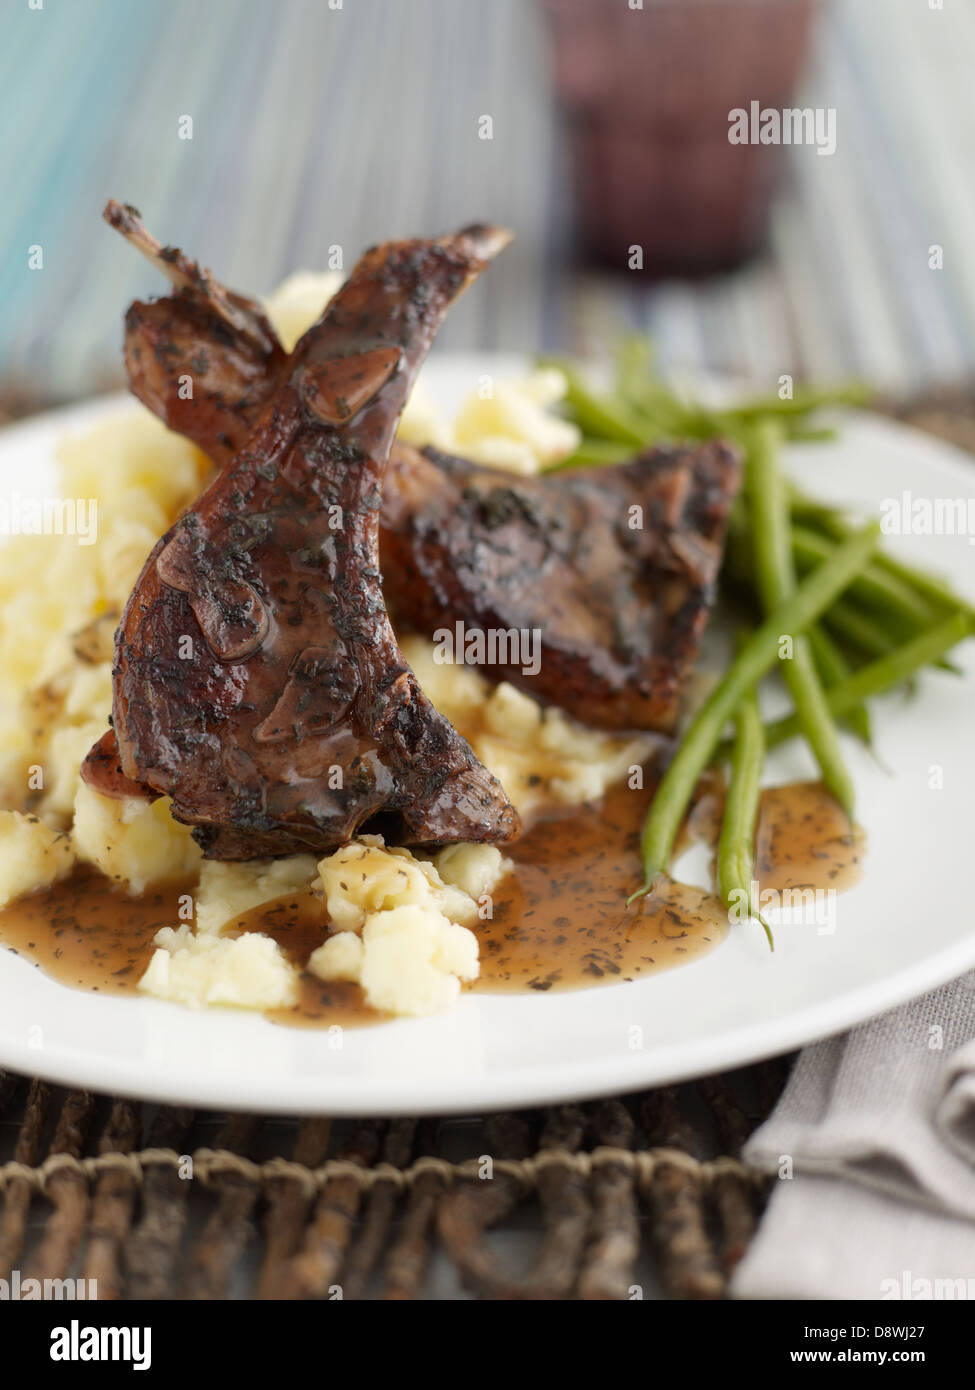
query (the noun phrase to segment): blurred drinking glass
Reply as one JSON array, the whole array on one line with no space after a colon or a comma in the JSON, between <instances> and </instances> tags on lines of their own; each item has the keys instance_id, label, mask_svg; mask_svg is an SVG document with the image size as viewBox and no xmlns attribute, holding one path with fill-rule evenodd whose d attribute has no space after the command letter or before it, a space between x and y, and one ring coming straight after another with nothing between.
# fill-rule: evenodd
<instances>
[{"instance_id":1,"label":"blurred drinking glass","mask_svg":"<svg viewBox=\"0 0 975 1390\"><path fill-rule=\"evenodd\" d=\"M632 269L632 248L641 247L643 270L652 275L694 275L730 268L758 249L764 237L771 193L782 163L782 147L774 145L729 143L730 111L789 107L800 72L816 0L568 0L543 0L551 34L556 87L567 121L579 226L588 255L603 264Z\"/></svg>"}]
</instances>

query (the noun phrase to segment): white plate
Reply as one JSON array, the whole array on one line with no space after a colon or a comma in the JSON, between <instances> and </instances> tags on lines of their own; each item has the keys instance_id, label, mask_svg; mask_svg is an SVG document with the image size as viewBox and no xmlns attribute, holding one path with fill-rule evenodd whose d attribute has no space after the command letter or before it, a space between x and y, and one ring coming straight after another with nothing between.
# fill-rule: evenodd
<instances>
[{"instance_id":1,"label":"white plate","mask_svg":"<svg viewBox=\"0 0 975 1390\"><path fill-rule=\"evenodd\" d=\"M742 1064L828 1035L909 999L975 966L971 873L971 789L975 782L972 643L960 655L966 678L927 671L917 700L893 697L876 706L876 743L887 772L852 740L845 748L858 785L858 816L869 832L865 879L836 902L836 932L820 935L814 926L781 927L771 956L758 926L737 928L723 945L698 963L637 982L568 993L464 996L453 1015L346 1031L338 1050L324 1032L275 1026L260 1017L226 1010L195 1013L158 1001L101 997L60 986L22 959L0 949L0 1066L105 1091L207 1106L309 1114L466 1112L623 1092ZM928 437L866 414L846 417L840 444L798 446L789 462L814 494L875 512L881 499L909 490L919 497L975 497L975 470L966 455ZM138 408L120 397L40 417L0 433L0 496L50 490L54 445L62 431L88 425L114 411ZM964 537L913 537L896 541L898 552L951 576L961 591L975 597L975 551ZM450 407L481 373L515 371L517 363L482 357L434 359L424 374L426 387ZM794 744L775 755L770 781L813 775L805 750ZM934 767L943 769L943 788L932 789Z\"/></svg>"}]
</instances>

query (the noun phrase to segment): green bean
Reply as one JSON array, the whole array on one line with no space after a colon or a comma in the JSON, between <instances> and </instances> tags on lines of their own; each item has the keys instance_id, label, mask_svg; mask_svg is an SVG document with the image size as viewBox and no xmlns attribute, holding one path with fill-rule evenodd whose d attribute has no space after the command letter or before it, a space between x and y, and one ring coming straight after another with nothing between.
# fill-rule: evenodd
<instances>
[{"instance_id":1,"label":"green bean","mask_svg":"<svg viewBox=\"0 0 975 1390\"><path fill-rule=\"evenodd\" d=\"M873 563L931 602L949 612L960 610L975 621L975 605L960 597L943 578L898 560L879 549ZM807 498L797 490L793 488L791 498L792 514L817 527L833 540L844 540L854 529L838 510Z\"/></svg>"},{"instance_id":2,"label":"green bean","mask_svg":"<svg viewBox=\"0 0 975 1390\"><path fill-rule=\"evenodd\" d=\"M812 427L787 419L785 426L788 440L795 442L820 443L836 441L839 431L833 427Z\"/></svg>"},{"instance_id":3,"label":"green bean","mask_svg":"<svg viewBox=\"0 0 975 1390\"><path fill-rule=\"evenodd\" d=\"M756 430L746 466L746 489L751 511L759 595L766 613L771 612L791 595L795 587L787 496L777 457L779 435L774 425L764 421ZM781 668L806 739L821 770L825 784L852 819L854 796L853 782L845 766L837 734L814 663L812 649L805 634L795 634L790 656L781 662Z\"/></svg>"},{"instance_id":4,"label":"green bean","mask_svg":"<svg viewBox=\"0 0 975 1390\"><path fill-rule=\"evenodd\" d=\"M975 606L955 593L949 584L939 577L905 564L882 552L878 551L876 563L890 574L911 587L926 598L948 612L962 611L970 621L975 621Z\"/></svg>"},{"instance_id":5,"label":"green bean","mask_svg":"<svg viewBox=\"0 0 975 1390\"><path fill-rule=\"evenodd\" d=\"M664 389L653 388L644 392L641 398L631 403L635 418L639 419L650 433L651 442L669 439L692 439L711 436L721 433L721 428L709 418L705 418L698 410L685 408L679 400Z\"/></svg>"},{"instance_id":6,"label":"green bean","mask_svg":"<svg viewBox=\"0 0 975 1390\"><path fill-rule=\"evenodd\" d=\"M616 373L614 397L628 407L653 432L653 436L702 437L723 432L725 418L718 412L711 411L699 403L686 403L653 372L653 356L649 339L630 334L621 339L615 350Z\"/></svg>"},{"instance_id":7,"label":"green bean","mask_svg":"<svg viewBox=\"0 0 975 1390\"><path fill-rule=\"evenodd\" d=\"M841 649L821 623L810 625L807 637L820 680L827 689L845 679L851 674L851 668ZM849 711L845 718L846 725L869 747L872 743L872 732L869 711L864 704Z\"/></svg>"},{"instance_id":8,"label":"green bean","mask_svg":"<svg viewBox=\"0 0 975 1390\"><path fill-rule=\"evenodd\" d=\"M863 576L858 576L850 588L849 596L839 600L823 615L822 624L836 636L851 643L869 656L882 655L909 640L937 619L938 614L909 591L899 579L893 581L893 589L888 588L890 577L877 573L882 555L878 553L863 573L871 576L866 587L868 597L874 600L873 606L861 607L854 603L854 596L862 602L864 597ZM724 573L743 584L751 583L751 556L756 546L744 511L736 502L729 514ZM800 542L793 550L802 573L831 554L832 543L818 539L810 541L811 532L800 530ZM952 669L950 663L940 663L947 669ZM887 602L893 594L893 604Z\"/></svg>"},{"instance_id":9,"label":"green bean","mask_svg":"<svg viewBox=\"0 0 975 1390\"><path fill-rule=\"evenodd\" d=\"M683 399L654 374L652 348L648 339L632 334L620 339L615 350L615 380L611 391L602 394L590 388L575 368L563 359L540 358L540 365L555 365L566 375L567 387L565 403L568 412L587 437L574 455L551 470L616 462L622 457L612 446L621 445L630 451L653 443L722 436L747 445L747 433L762 419L778 419L790 440L832 438L835 431L807 425L808 414L824 405L862 400L861 388L853 386L819 391L801 391L789 401L773 397L718 409Z\"/></svg>"},{"instance_id":10,"label":"green bean","mask_svg":"<svg viewBox=\"0 0 975 1390\"><path fill-rule=\"evenodd\" d=\"M625 400L632 402L638 399L654 379L653 366L653 351L650 339L642 335L630 334L621 337L616 344L614 355L617 394Z\"/></svg>"},{"instance_id":11,"label":"green bean","mask_svg":"<svg viewBox=\"0 0 975 1390\"><path fill-rule=\"evenodd\" d=\"M764 733L754 688L744 695L735 716L736 732L717 855L717 878L719 895L729 915L746 907L748 915L759 919L765 931L770 948L774 950L773 936L754 900L753 887L753 850L764 755Z\"/></svg>"},{"instance_id":12,"label":"green bean","mask_svg":"<svg viewBox=\"0 0 975 1390\"><path fill-rule=\"evenodd\" d=\"M633 415L623 403L610 397L602 398L588 388L577 371L570 365L558 359L543 359L543 364L557 367L564 374L567 384L565 400L577 423L584 432L606 439L630 445L637 449L644 447L649 437L647 430Z\"/></svg>"},{"instance_id":13,"label":"green bean","mask_svg":"<svg viewBox=\"0 0 975 1390\"><path fill-rule=\"evenodd\" d=\"M645 883L631 896L630 901L650 891L655 877L668 865L677 831L698 778L708 763L725 726L744 694L777 662L781 637L805 630L849 583L873 551L879 538L879 526L873 523L834 551L829 560L801 581L789 599L768 616L736 658L689 725L653 799L644 824L641 839Z\"/></svg>"},{"instance_id":14,"label":"green bean","mask_svg":"<svg viewBox=\"0 0 975 1390\"><path fill-rule=\"evenodd\" d=\"M862 406L872 399L873 391L864 384L854 382L831 387L813 389L800 387L793 397L784 399L777 396L770 396L743 403L734 408L734 413L744 419L755 421L782 416L803 415L827 406L844 405Z\"/></svg>"},{"instance_id":15,"label":"green bean","mask_svg":"<svg viewBox=\"0 0 975 1390\"><path fill-rule=\"evenodd\" d=\"M888 633L871 618L846 599L840 599L830 607L821 619L822 625L834 635L850 643L868 656L875 657L884 655L901 645L900 641Z\"/></svg>"},{"instance_id":16,"label":"green bean","mask_svg":"<svg viewBox=\"0 0 975 1390\"><path fill-rule=\"evenodd\" d=\"M868 654L878 656L895 649L927 628L940 616L944 616L943 606L933 607L930 599L919 595L904 578L885 571L883 554L879 549L876 557L850 587L848 599L842 600L824 617L825 624L858 645ZM832 544L807 528L794 526L795 554L800 570L805 571L814 563L820 563L830 552ZM935 664L954 673L957 668L942 658ZM868 608L866 614L855 607L854 600Z\"/></svg>"},{"instance_id":17,"label":"green bean","mask_svg":"<svg viewBox=\"0 0 975 1390\"><path fill-rule=\"evenodd\" d=\"M545 470L546 473L555 473L581 467L622 462L631 459L634 453L633 446L614 441L589 437L583 437L573 454Z\"/></svg>"},{"instance_id":18,"label":"green bean","mask_svg":"<svg viewBox=\"0 0 975 1390\"><path fill-rule=\"evenodd\" d=\"M843 597L836 600L821 616L820 625L829 635L851 647L863 657L878 657L894 651L918 634L916 625L892 624L890 615L881 616L858 608L849 598ZM751 558L754 546L743 508L739 504L742 499L737 499L729 514L728 533L721 574L726 585L730 581L748 593L754 593L755 583ZM943 669L957 674L957 667L943 657L932 663Z\"/></svg>"},{"instance_id":19,"label":"green bean","mask_svg":"<svg viewBox=\"0 0 975 1390\"><path fill-rule=\"evenodd\" d=\"M911 587L873 563L865 568L851 587L851 594L867 606L882 612L897 614L917 626L927 626L935 615L930 603L920 597ZM830 542L808 528L796 525L792 529L793 549L797 565L804 570L824 560L832 548Z\"/></svg>"},{"instance_id":20,"label":"green bean","mask_svg":"<svg viewBox=\"0 0 975 1390\"><path fill-rule=\"evenodd\" d=\"M818 529L829 538L835 540L843 540L852 528L851 523L844 514L842 509L809 497L793 484L790 488L790 509L794 519Z\"/></svg>"},{"instance_id":21,"label":"green bean","mask_svg":"<svg viewBox=\"0 0 975 1390\"><path fill-rule=\"evenodd\" d=\"M826 699L832 714L841 716L867 699L885 692L909 679L922 667L972 635L971 624L963 613L952 616L904 646L862 667L845 680L827 690ZM766 742L769 747L776 746L801 732L799 722L793 714L766 724Z\"/></svg>"},{"instance_id":22,"label":"green bean","mask_svg":"<svg viewBox=\"0 0 975 1390\"><path fill-rule=\"evenodd\" d=\"M879 657L896 650L919 634L917 625L900 622L889 617L884 621L857 608L853 602L844 598L836 601L823 616L822 622L832 633L851 643L869 656ZM959 674L958 667L941 656L931 664L954 674ZM933 617L924 627L929 627Z\"/></svg>"},{"instance_id":23,"label":"green bean","mask_svg":"<svg viewBox=\"0 0 975 1390\"><path fill-rule=\"evenodd\" d=\"M841 635L827 629L825 621L825 614L820 620L819 624L824 633L833 643L835 647L841 654L850 672L857 670L871 659L863 651L847 640Z\"/></svg>"}]
</instances>

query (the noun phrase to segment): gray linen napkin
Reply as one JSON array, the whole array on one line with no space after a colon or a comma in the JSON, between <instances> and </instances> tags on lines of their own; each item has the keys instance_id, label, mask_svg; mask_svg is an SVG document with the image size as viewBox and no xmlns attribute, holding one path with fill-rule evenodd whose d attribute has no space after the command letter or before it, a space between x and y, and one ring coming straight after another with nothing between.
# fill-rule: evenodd
<instances>
[{"instance_id":1,"label":"gray linen napkin","mask_svg":"<svg viewBox=\"0 0 975 1390\"><path fill-rule=\"evenodd\" d=\"M779 1177L758 1235L733 1279L733 1295L748 1298L884 1298L975 1297L975 972L853 1030L804 1049L773 1115L748 1142L744 1155L752 1165Z\"/></svg>"}]
</instances>

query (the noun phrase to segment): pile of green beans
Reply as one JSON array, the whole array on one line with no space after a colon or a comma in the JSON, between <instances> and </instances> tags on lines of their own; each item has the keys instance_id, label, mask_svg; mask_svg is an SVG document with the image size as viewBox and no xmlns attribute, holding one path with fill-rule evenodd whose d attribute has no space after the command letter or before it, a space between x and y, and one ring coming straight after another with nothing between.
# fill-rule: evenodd
<instances>
[{"instance_id":1,"label":"pile of green beans","mask_svg":"<svg viewBox=\"0 0 975 1390\"><path fill-rule=\"evenodd\" d=\"M621 338L615 353L615 380L606 392L593 390L575 364L565 358L545 357L539 364L558 367L568 382L565 404L569 417L579 426L583 437L577 451L555 467L562 469L628 459L635 449L662 442L722 436L744 444L756 424L771 419L777 420L789 440L829 440L835 432L811 425L809 417L825 406L867 404L872 393L860 383L845 383L832 388L813 389L797 387L790 396L771 395L730 406L714 407L682 397L654 372L652 348L647 339L631 335Z\"/></svg>"},{"instance_id":2,"label":"pile of green beans","mask_svg":"<svg viewBox=\"0 0 975 1390\"><path fill-rule=\"evenodd\" d=\"M653 444L724 437L739 445L745 458L745 487L730 511L721 586L731 597L749 604L760 625L750 633L717 686L686 727L650 805L641 836L643 880L628 902L649 893L657 876L668 871L677 834L701 774L712 760L730 759L729 785L718 848L717 888L728 911L746 908L772 936L751 897L755 825L766 749L801 734L809 744L828 788L852 817L854 788L842 755L835 720L871 747L872 732L867 700L911 682L926 665L954 671L946 653L975 632L975 606L959 597L943 579L894 559L879 548L879 526L860 528L840 510L811 499L783 479L777 459L780 442L833 437L810 417L825 406L867 404L872 393L857 384L822 390L800 388L787 398L773 396L715 409L677 394L654 371L650 344L630 336L617 347L615 379L609 391L595 391L571 362L553 361L567 377L566 413L581 429L582 439L573 455L558 465L559 470L620 462ZM791 696L795 712L763 726L758 704L758 683L777 664ZM780 660L780 641L791 638L792 659ZM734 736L722 738L731 721Z\"/></svg>"}]
</instances>

